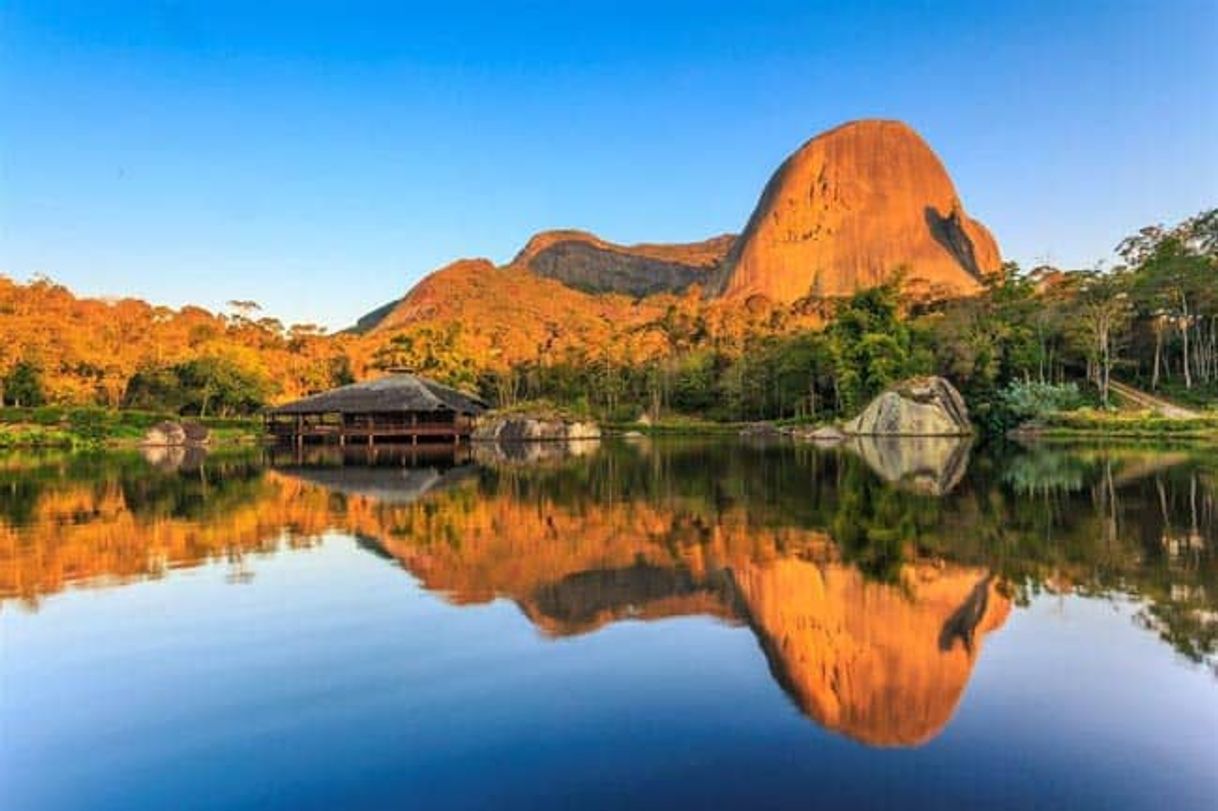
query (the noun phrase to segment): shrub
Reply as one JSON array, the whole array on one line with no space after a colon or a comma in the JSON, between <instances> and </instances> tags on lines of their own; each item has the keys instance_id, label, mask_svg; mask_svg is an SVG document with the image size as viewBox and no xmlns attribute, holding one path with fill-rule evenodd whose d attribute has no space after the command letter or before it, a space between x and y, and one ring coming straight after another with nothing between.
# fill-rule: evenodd
<instances>
[{"instance_id":1,"label":"shrub","mask_svg":"<svg viewBox=\"0 0 1218 811\"><path fill-rule=\"evenodd\" d=\"M1075 383L1055 384L1032 382L1014 382L1009 384L999 392L999 403L1002 409L1017 422L1042 419L1055 412L1070 411L1080 408L1085 404L1085 399Z\"/></svg>"}]
</instances>

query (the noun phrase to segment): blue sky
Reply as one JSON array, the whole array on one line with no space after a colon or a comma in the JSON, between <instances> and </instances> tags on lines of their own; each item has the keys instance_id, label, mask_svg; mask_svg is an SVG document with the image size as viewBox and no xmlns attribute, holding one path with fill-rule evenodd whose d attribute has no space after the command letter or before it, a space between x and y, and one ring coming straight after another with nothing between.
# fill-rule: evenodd
<instances>
[{"instance_id":1,"label":"blue sky","mask_svg":"<svg viewBox=\"0 0 1218 811\"><path fill-rule=\"evenodd\" d=\"M532 4L229 2L66 3L7 0L0 11L0 272L22 280L41 272L87 295L137 295L163 304L220 307L230 298L253 299L286 322L311 321L339 328L452 259L478 255L505 262L538 229L579 226L618 242L691 240L741 228L771 170L809 136L859 116L901 118L917 128L946 162L968 210L994 230L1008 258L1078 267L1106 257L1120 237L1149 222L1176 220L1218 203L1218 2L830 3L578 3Z\"/></svg>"}]
</instances>

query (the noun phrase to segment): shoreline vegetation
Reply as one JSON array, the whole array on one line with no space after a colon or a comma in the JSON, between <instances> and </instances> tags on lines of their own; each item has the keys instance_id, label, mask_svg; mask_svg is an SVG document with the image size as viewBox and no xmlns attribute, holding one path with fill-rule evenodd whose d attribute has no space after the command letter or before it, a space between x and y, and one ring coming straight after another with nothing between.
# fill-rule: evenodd
<instances>
[{"instance_id":1,"label":"shoreline vegetation","mask_svg":"<svg viewBox=\"0 0 1218 811\"><path fill-rule=\"evenodd\" d=\"M183 420L175 414L136 410L42 406L35 408L7 407L0 409L0 450L50 449L80 451L137 448L149 429L160 422ZM1005 437L1012 440L1133 439L1176 441L1218 441L1218 409L1190 417L1169 417L1148 412L1111 411L1085 406L1074 410L1044 412L1012 428ZM836 428L841 421L798 419L751 421L720 421L677 415L654 420L600 422L600 427L610 436L736 436L745 434L781 436L780 428ZM255 417L189 418L210 430L209 446L257 445L265 441L261 419ZM587 421L590 415L544 402L518 404L510 408L490 412L491 416L517 415L546 420Z\"/></svg>"},{"instance_id":2,"label":"shoreline vegetation","mask_svg":"<svg viewBox=\"0 0 1218 811\"><path fill-rule=\"evenodd\" d=\"M167 421L181 421L181 417L170 413L125 409L112 410L93 407L40 407L0 407L0 451L8 449L31 449L88 450L136 448L152 426ZM256 417L206 417L189 419L208 427L210 434L209 445L214 446L260 443L263 435L262 421Z\"/></svg>"},{"instance_id":3,"label":"shoreline vegetation","mask_svg":"<svg viewBox=\"0 0 1218 811\"><path fill-rule=\"evenodd\" d=\"M1218 411L1194 417L1166 417L1151 413L1107 412L1087 408L1075 411L1051 413L1040 420L1022 425L1012 431L1012 435L1019 438L1050 438L1054 439L1083 438L1111 438L1186 439L1218 440Z\"/></svg>"}]
</instances>

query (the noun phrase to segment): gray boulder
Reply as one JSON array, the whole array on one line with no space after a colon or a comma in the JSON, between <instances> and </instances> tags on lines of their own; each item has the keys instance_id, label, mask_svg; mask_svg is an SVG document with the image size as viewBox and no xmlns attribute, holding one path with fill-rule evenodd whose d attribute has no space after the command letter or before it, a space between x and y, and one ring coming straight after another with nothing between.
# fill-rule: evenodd
<instances>
[{"instance_id":1,"label":"gray boulder","mask_svg":"<svg viewBox=\"0 0 1218 811\"><path fill-rule=\"evenodd\" d=\"M179 423L171 421L163 421L152 426L145 434L140 445L155 447L177 447L186 445L186 434L183 426Z\"/></svg>"},{"instance_id":2,"label":"gray boulder","mask_svg":"<svg viewBox=\"0 0 1218 811\"><path fill-rule=\"evenodd\" d=\"M870 436L965 436L973 433L965 402L957 390L945 379L938 377L921 377L906 380L893 386L874 399L857 417L844 424L843 430L846 434Z\"/></svg>"},{"instance_id":3,"label":"gray boulder","mask_svg":"<svg viewBox=\"0 0 1218 811\"><path fill-rule=\"evenodd\" d=\"M193 422L182 423L174 421L162 421L151 427L145 434L140 444L146 447L169 447L202 446L210 443L210 431L206 426Z\"/></svg>"},{"instance_id":4,"label":"gray boulder","mask_svg":"<svg viewBox=\"0 0 1218 811\"><path fill-rule=\"evenodd\" d=\"M480 419L472 435L472 440L476 442L498 442L505 443L547 441L573 441L597 439L601 438L601 430L595 423L557 418L516 415L497 416L491 415Z\"/></svg>"}]
</instances>

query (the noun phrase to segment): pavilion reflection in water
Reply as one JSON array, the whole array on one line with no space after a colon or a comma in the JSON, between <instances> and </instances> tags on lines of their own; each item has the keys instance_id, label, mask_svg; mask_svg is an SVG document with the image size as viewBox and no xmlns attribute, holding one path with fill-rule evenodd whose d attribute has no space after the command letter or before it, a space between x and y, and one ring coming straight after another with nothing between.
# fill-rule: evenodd
<instances>
[{"instance_id":1,"label":"pavilion reflection in water","mask_svg":"<svg viewBox=\"0 0 1218 811\"><path fill-rule=\"evenodd\" d=\"M802 712L826 727L870 745L905 746L926 742L945 727L961 699L988 634L1001 627L1013 605L1007 584L973 540L1001 531L1016 575L1034 573L1047 552L1010 547L1054 537L1070 554L1051 568L1052 584L1086 583L1091 574L1068 559L1095 559L1097 572L1142 577L1143 593L1163 592L1148 610L1160 634L1180 650L1204 649L1210 632L1196 622L1209 608L1216 517L1213 482L1192 472L1174 479L1171 472L1189 466L1189 455L1030 455L1014 459L1003 472L1010 485L961 484L960 449L930 455L950 462L942 473L918 454L893 457L890 449L793 450L699 449L637 443L590 450L551 448L541 460L504 449L448 449L442 453L334 448L247 457L144 462L116 459L95 470L52 466L50 474L0 470L0 596L30 604L73 583L116 584L202 563L315 544L331 530L350 534L365 548L398 563L427 589L458 605L510 598L544 635L558 637L592 632L608 623L700 614L751 630L774 677ZM891 537L898 533L923 537L880 567L858 558L860 527L873 527L866 544ZM1148 551L1157 548L1165 568L1146 570ZM951 555L922 552L924 543L948 545ZM1181 553L1172 538L1192 539Z\"/></svg>"}]
</instances>

